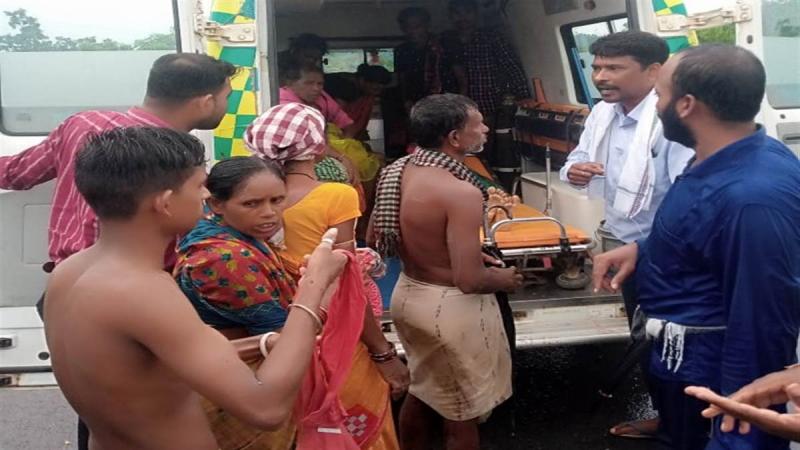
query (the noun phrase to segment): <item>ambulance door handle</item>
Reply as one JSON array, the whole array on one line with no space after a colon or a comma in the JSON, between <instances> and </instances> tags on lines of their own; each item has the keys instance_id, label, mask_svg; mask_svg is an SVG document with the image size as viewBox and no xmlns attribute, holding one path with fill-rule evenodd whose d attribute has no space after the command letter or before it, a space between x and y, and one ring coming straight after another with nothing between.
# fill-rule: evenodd
<instances>
[{"instance_id":1,"label":"ambulance door handle","mask_svg":"<svg viewBox=\"0 0 800 450\"><path fill-rule=\"evenodd\" d=\"M800 133L793 133L791 134L785 134L781 136L781 140L785 143L789 145L798 144L800 144Z\"/></svg>"},{"instance_id":2,"label":"ambulance door handle","mask_svg":"<svg viewBox=\"0 0 800 450\"><path fill-rule=\"evenodd\" d=\"M0 350L7 349L9 349L15 347L16 336L14 335L0 335Z\"/></svg>"}]
</instances>

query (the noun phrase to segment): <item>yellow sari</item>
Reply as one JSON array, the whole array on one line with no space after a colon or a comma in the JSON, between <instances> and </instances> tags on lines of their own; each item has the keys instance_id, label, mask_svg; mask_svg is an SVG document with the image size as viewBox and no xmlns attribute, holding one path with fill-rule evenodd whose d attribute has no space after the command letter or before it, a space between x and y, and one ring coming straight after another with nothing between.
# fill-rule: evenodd
<instances>
[{"instance_id":1,"label":"yellow sari","mask_svg":"<svg viewBox=\"0 0 800 450\"><path fill-rule=\"evenodd\" d=\"M292 450L295 439L296 427L291 417L276 431L266 431L247 425L224 410L205 399L201 401L212 431L221 450ZM247 364L255 371L263 359L260 358Z\"/></svg>"},{"instance_id":2,"label":"yellow sari","mask_svg":"<svg viewBox=\"0 0 800 450\"><path fill-rule=\"evenodd\" d=\"M347 379L340 393L340 398L344 407L348 414L348 427L354 427L356 431L352 431L360 448L372 450L395 450L399 449L391 406L389 385L385 381L374 363L370 358L367 349L363 344L359 344L355 354L352 367ZM377 430L369 436L364 436L363 442L359 437L360 427L367 433L369 429L361 418L364 410L369 420L369 415L373 416L377 422Z\"/></svg>"},{"instance_id":3,"label":"yellow sari","mask_svg":"<svg viewBox=\"0 0 800 450\"><path fill-rule=\"evenodd\" d=\"M366 347L360 343L353 359L353 364L346 381L340 392L340 399L347 413L346 426L362 450L399 450L399 445L396 435L391 407L389 386L370 357ZM303 255L310 254L319 242L325 231L331 227L355 218L360 215L357 196L352 187L330 183L324 183L298 202L284 211L285 242L286 250L281 254L287 270L297 276L296 270Z\"/></svg>"}]
</instances>

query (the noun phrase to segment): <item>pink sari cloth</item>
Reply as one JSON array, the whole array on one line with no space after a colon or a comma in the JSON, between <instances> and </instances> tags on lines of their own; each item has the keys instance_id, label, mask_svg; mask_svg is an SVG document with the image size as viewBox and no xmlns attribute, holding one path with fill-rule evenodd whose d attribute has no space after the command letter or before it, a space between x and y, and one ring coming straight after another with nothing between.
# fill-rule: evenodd
<instances>
[{"instance_id":1,"label":"pink sari cloth","mask_svg":"<svg viewBox=\"0 0 800 450\"><path fill-rule=\"evenodd\" d=\"M364 290L367 300L371 306L374 315L379 323L383 312L383 301L379 287L375 280L382 278L386 275L387 269L386 265L378 253L370 248L356 248L356 258L362 267L363 275Z\"/></svg>"},{"instance_id":2,"label":"pink sari cloth","mask_svg":"<svg viewBox=\"0 0 800 450\"><path fill-rule=\"evenodd\" d=\"M339 393L350 371L354 354L362 332L365 310L362 270L354 255L351 254L346 268L341 277L339 288L331 300L328 313L329 320L326 324L320 341L315 350L309 370L302 385L295 410L298 432L296 447L299 450L358 450L359 447L352 435L348 432L345 424L346 412L340 400Z\"/></svg>"}]
</instances>

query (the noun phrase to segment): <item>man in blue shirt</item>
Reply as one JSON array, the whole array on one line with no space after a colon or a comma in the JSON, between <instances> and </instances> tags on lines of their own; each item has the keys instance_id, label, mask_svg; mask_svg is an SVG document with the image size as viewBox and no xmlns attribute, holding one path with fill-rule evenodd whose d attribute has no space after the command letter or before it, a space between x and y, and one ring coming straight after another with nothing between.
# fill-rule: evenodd
<instances>
[{"instance_id":1,"label":"man in blue shirt","mask_svg":"<svg viewBox=\"0 0 800 450\"><path fill-rule=\"evenodd\" d=\"M669 434L674 448L690 450L745 449L759 450L788 449L788 441L754 430L747 434L719 432L719 423L712 424L700 415L706 404L682 393L687 385L702 385L728 395L759 377L794 363L800 320L800 194L800 161L785 145L769 137L754 122L764 94L766 76L762 63L747 50L732 46L702 46L684 51L666 63L655 86L659 97L657 106L666 138L696 149L696 158L672 186L659 207L649 238L595 257L594 286L615 290L635 268L640 303L648 334L654 341L650 362L651 383L658 398L662 429ZM607 277L610 268L618 272L612 277Z\"/></svg>"},{"instance_id":2,"label":"man in blue shirt","mask_svg":"<svg viewBox=\"0 0 800 450\"><path fill-rule=\"evenodd\" d=\"M649 234L655 212L675 177L682 172L688 161L694 154L692 150L664 138L656 113L656 96L653 89L659 71L669 55L668 46L663 39L647 32L629 31L604 36L593 43L589 51L594 55L592 79L604 100L594 106L586 121L578 145L570 154L560 173L561 179L579 189L588 189L590 197L604 198L605 203L604 214L605 220L597 232L604 252L644 238ZM656 419L619 424L610 430L611 435L634 437L655 434L658 424ZM622 293L629 322L637 305L635 279L631 279L623 285ZM627 193L626 186L633 184L637 201L629 202L621 194ZM644 378L648 379L646 359L642 366Z\"/></svg>"}]
</instances>

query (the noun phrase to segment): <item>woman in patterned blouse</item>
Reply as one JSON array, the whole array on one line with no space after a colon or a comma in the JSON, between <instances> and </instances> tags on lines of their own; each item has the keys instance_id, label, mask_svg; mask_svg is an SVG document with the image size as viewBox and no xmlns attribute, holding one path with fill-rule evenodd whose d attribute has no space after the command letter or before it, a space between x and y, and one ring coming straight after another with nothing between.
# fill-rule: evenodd
<instances>
[{"instance_id":1,"label":"woman in patterned blouse","mask_svg":"<svg viewBox=\"0 0 800 450\"><path fill-rule=\"evenodd\" d=\"M235 157L218 163L212 169L206 185L213 196L207 201L211 213L180 241L178 261L175 268L176 280L205 322L218 329L245 328L249 334L259 334L280 329L287 318L286 307L291 301L296 289L295 280L285 272L281 260L270 246L269 241L282 228L281 221L286 189L282 172L276 164L253 157Z\"/></svg>"}]
</instances>

